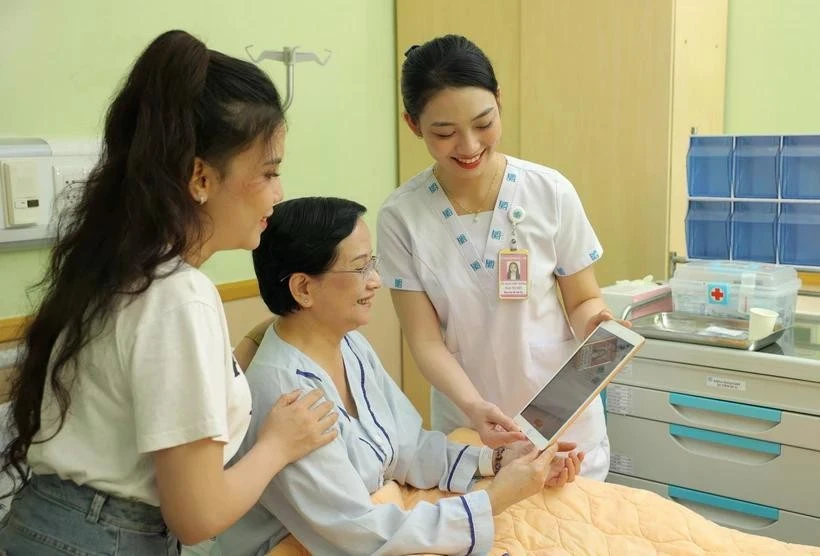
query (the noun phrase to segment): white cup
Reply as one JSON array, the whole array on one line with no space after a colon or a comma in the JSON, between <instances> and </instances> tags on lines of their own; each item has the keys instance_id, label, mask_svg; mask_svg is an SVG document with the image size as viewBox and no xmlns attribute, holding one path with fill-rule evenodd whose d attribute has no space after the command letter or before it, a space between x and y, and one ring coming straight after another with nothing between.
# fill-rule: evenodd
<instances>
[{"instance_id":1,"label":"white cup","mask_svg":"<svg viewBox=\"0 0 820 556\"><path fill-rule=\"evenodd\" d=\"M778 313L769 309L759 308L750 308L749 333L749 340L753 342L770 335L773 331L778 317Z\"/></svg>"}]
</instances>

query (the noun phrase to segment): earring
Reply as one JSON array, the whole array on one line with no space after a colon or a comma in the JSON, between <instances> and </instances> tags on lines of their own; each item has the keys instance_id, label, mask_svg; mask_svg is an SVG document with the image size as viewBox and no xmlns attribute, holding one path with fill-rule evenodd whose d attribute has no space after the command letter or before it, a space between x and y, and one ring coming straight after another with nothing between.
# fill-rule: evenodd
<instances>
[{"instance_id":1,"label":"earring","mask_svg":"<svg viewBox=\"0 0 820 556\"><path fill-rule=\"evenodd\" d=\"M205 205L203 204L207 201L206 200L205 196L200 196L198 199L199 205Z\"/></svg>"}]
</instances>

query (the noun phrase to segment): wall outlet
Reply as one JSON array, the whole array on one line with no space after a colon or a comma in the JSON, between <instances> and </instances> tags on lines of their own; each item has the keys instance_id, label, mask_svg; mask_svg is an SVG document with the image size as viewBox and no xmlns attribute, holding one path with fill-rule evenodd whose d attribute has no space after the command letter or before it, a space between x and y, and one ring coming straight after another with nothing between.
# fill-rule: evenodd
<instances>
[{"instance_id":1,"label":"wall outlet","mask_svg":"<svg viewBox=\"0 0 820 556\"><path fill-rule=\"evenodd\" d=\"M54 186L54 215L59 216L63 211L72 207L81 199L83 189L87 181L90 170L87 166L68 165L70 166L55 165L53 168Z\"/></svg>"}]
</instances>

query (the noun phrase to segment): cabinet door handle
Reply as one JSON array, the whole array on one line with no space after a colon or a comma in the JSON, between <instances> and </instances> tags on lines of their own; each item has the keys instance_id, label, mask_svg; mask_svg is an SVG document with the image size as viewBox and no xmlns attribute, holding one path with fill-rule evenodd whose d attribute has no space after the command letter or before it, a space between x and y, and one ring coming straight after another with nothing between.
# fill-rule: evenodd
<instances>
[{"instance_id":1,"label":"cabinet door handle","mask_svg":"<svg viewBox=\"0 0 820 556\"><path fill-rule=\"evenodd\" d=\"M684 500L725 510L754 516L773 521L774 522L779 520L779 509L768 506L753 503L671 485L668 485L668 497L674 499Z\"/></svg>"},{"instance_id":2,"label":"cabinet door handle","mask_svg":"<svg viewBox=\"0 0 820 556\"><path fill-rule=\"evenodd\" d=\"M677 393L669 393L669 403L674 406L686 407L719 413L739 416L757 420L780 423L782 419L782 411L774 409L734 402L720 400Z\"/></svg>"},{"instance_id":3,"label":"cabinet door handle","mask_svg":"<svg viewBox=\"0 0 820 556\"><path fill-rule=\"evenodd\" d=\"M669 432L671 436L689 438L704 442L724 445L745 450L778 456L781 454L781 444L722 433L675 424L669 424Z\"/></svg>"}]
</instances>

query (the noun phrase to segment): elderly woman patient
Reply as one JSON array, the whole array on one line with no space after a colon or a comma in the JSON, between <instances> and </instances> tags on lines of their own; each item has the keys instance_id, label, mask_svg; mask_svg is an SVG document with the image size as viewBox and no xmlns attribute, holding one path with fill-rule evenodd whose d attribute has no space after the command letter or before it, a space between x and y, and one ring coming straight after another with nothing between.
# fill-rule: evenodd
<instances>
[{"instance_id":1,"label":"elderly woman patient","mask_svg":"<svg viewBox=\"0 0 820 556\"><path fill-rule=\"evenodd\" d=\"M444 434L423 430L419 414L384 369L371 346L356 329L369 322L374 295L381 285L368 227L362 218L366 208L354 202L335 198L302 198L281 203L276 207L253 258L262 296L270 310L281 317L268 329L247 374L253 398L253 420L239 455L252 447L270 407L285 393L320 388L341 414L337 439L285 468L269 484L256 507L218 539L224 554L264 554L290 532L313 554L404 554L420 552L453 553L485 552L492 546L494 532L492 515L546 487L559 487L574 479L584 455L573 452L556 458L556 451L571 451L575 445L564 443L538 454L528 442L518 442L505 448L470 447L448 441ZM423 502L407 511L393 504L372 504L370 496L388 480L424 489L435 488L462 494L431 503ZM498 473L486 490L470 490L474 478Z\"/></svg>"}]
</instances>

